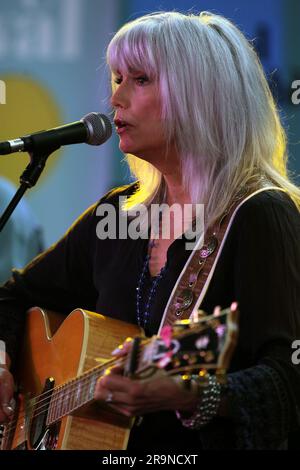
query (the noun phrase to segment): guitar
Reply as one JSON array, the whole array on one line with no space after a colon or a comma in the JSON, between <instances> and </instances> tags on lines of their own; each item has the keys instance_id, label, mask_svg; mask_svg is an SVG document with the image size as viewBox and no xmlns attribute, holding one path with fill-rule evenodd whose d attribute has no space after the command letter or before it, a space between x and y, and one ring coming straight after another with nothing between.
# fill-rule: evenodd
<instances>
[{"instance_id":1,"label":"guitar","mask_svg":"<svg viewBox=\"0 0 300 470\"><path fill-rule=\"evenodd\" d=\"M197 374L205 386L209 374L215 374L219 381L226 381L226 373L237 339L238 330L237 323L238 312L236 306L221 311L216 315L207 316L204 312L197 313L192 320L181 320L172 327L165 327L160 335L145 339L140 327L80 309L75 310L62 321L59 315L35 307L28 312L21 366L18 373L18 392L16 396L17 406L9 422L4 425L1 446L2 450L18 449L39 450L73 449L80 450L111 450L126 449L133 420L115 411L107 404L93 400L96 381L114 365L121 365L124 369L124 373L136 380L146 380L154 374L182 375L185 380L192 374ZM110 352L129 336L134 337L132 350L126 357L112 358Z\"/></svg>"}]
</instances>

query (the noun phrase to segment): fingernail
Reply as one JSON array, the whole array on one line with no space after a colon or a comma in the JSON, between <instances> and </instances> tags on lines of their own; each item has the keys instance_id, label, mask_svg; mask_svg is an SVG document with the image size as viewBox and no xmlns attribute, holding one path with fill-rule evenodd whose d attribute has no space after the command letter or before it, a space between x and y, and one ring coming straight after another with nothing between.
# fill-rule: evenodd
<instances>
[{"instance_id":1,"label":"fingernail","mask_svg":"<svg viewBox=\"0 0 300 470\"><path fill-rule=\"evenodd\" d=\"M112 356L117 355L121 352L121 350L118 346L118 348L114 349L111 353Z\"/></svg>"},{"instance_id":2,"label":"fingernail","mask_svg":"<svg viewBox=\"0 0 300 470\"><path fill-rule=\"evenodd\" d=\"M219 316L221 311L221 307L220 306L216 306L214 309L213 314L213 316Z\"/></svg>"},{"instance_id":3,"label":"fingernail","mask_svg":"<svg viewBox=\"0 0 300 470\"><path fill-rule=\"evenodd\" d=\"M2 406L2 408L6 415L9 415L13 413L14 409L11 405L7 403L3 403Z\"/></svg>"},{"instance_id":4,"label":"fingernail","mask_svg":"<svg viewBox=\"0 0 300 470\"><path fill-rule=\"evenodd\" d=\"M116 355L120 353L124 348L123 344L121 344L114 350L113 350L111 354L114 355Z\"/></svg>"}]
</instances>

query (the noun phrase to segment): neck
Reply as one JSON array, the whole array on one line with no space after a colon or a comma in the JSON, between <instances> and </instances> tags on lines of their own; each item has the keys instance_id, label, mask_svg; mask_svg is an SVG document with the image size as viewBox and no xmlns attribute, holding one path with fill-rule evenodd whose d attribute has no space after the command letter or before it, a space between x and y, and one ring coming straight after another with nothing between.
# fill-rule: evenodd
<instances>
[{"instance_id":1,"label":"neck","mask_svg":"<svg viewBox=\"0 0 300 470\"><path fill-rule=\"evenodd\" d=\"M163 175L166 185L167 189L167 205L171 205L175 203L182 205L191 203L191 200L189 194L183 186L182 182L182 178L180 174L172 173L168 174Z\"/></svg>"},{"instance_id":2,"label":"neck","mask_svg":"<svg viewBox=\"0 0 300 470\"><path fill-rule=\"evenodd\" d=\"M155 155L147 156L144 155L139 157L152 163L162 174L166 185L167 204L170 205L177 203L181 205L191 203L190 197L183 185L180 158L176 147L173 143L169 148L168 153L166 153L165 149L156 152Z\"/></svg>"}]
</instances>

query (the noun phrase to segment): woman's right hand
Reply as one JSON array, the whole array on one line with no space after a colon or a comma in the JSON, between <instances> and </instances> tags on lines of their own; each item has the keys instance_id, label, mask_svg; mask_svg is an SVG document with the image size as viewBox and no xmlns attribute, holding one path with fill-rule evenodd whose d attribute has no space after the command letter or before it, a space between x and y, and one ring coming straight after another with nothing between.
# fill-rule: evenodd
<instances>
[{"instance_id":1,"label":"woman's right hand","mask_svg":"<svg viewBox=\"0 0 300 470\"><path fill-rule=\"evenodd\" d=\"M6 422L12 414L14 410L14 401L13 397L14 391L14 380L12 375L8 368L4 365L0 365L0 423Z\"/></svg>"}]
</instances>

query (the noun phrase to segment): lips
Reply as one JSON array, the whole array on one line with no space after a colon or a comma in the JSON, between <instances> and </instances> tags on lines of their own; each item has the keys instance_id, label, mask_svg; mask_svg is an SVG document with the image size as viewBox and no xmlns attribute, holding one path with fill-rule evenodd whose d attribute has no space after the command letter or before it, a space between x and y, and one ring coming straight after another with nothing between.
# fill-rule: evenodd
<instances>
[{"instance_id":1,"label":"lips","mask_svg":"<svg viewBox=\"0 0 300 470\"><path fill-rule=\"evenodd\" d=\"M131 124L124 120L120 119L116 118L118 119L114 119L114 122L117 129L120 129L131 125Z\"/></svg>"},{"instance_id":2,"label":"lips","mask_svg":"<svg viewBox=\"0 0 300 470\"><path fill-rule=\"evenodd\" d=\"M128 130L128 128L132 126L131 124L126 121L122 119L117 118L113 120L115 121L114 122L116 127L116 131L119 135Z\"/></svg>"}]
</instances>

